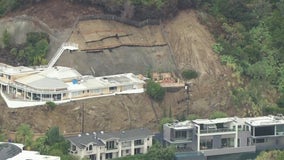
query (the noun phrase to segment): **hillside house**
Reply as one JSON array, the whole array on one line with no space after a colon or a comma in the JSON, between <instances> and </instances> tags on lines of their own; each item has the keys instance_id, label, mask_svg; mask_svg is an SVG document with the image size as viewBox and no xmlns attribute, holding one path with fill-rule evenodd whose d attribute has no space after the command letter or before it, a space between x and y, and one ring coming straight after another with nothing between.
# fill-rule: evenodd
<instances>
[{"instance_id":1,"label":"hillside house","mask_svg":"<svg viewBox=\"0 0 284 160\"><path fill-rule=\"evenodd\" d=\"M163 125L163 138L167 146L168 145L175 146L178 152L198 152L207 157L212 156L231 154L238 153L252 152L275 149L284 149L284 118L281 114L276 116L270 115L269 116L255 117L248 117L244 118L234 117L211 119L198 119L190 121L168 123Z\"/></svg>"},{"instance_id":2,"label":"hillside house","mask_svg":"<svg viewBox=\"0 0 284 160\"><path fill-rule=\"evenodd\" d=\"M8 106L14 108L28 106L42 105L49 101L53 101L55 103L63 103L82 99L119 94L128 94L144 92L144 86L145 82L132 73L129 73L99 77L95 77L88 75L83 76L73 68L58 66L48 68L46 67L27 67L21 66L15 67L0 63L0 88L1 94Z\"/></svg>"},{"instance_id":3,"label":"hillside house","mask_svg":"<svg viewBox=\"0 0 284 160\"><path fill-rule=\"evenodd\" d=\"M70 141L71 146L70 147L70 154L78 156L81 158L89 158L92 160L103 160L116 158L130 155L143 154L147 153L148 149L152 146L152 141L153 133L149 130L145 128L140 128L138 129L134 129L122 131L110 132L103 132L83 133L76 136L66 137L67 140Z\"/></svg>"}]
</instances>

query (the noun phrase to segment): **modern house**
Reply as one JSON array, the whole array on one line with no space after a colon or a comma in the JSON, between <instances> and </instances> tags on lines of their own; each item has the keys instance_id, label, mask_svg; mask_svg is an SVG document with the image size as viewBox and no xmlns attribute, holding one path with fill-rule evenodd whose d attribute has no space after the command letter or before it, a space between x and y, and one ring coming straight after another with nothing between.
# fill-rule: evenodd
<instances>
[{"instance_id":1,"label":"modern house","mask_svg":"<svg viewBox=\"0 0 284 160\"><path fill-rule=\"evenodd\" d=\"M66 137L67 140L70 141L70 154L77 156L81 158L89 158L92 160L100 160L111 159L131 155L142 154L147 153L148 149L152 146L152 141L153 133L149 130L145 128L141 128L137 129L134 129L122 131L110 132L103 132L83 133L76 136Z\"/></svg>"},{"instance_id":2,"label":"modern house","mask_svg":"<svg viewBox=\"0 0 284 160\"><path fill-rule=\"evenodd\" d=\"M202 153L205 157L237 153L253 152L274 149L284 149L284 117L281 115L274 116L270 115L271 116L254 117L244 118L234 117L211 119L198 119L190 121L168 123L163 125L163 138L167 145L175 146L178 152L193 152Z\"/></svg>"},{"instance_id":3,"label":"modern house","mask_svg":"<svg viewBox=\"0 0 284 160\"><path fill-rule=\"evenodd\" d=\"M0 64L0 88L1 94L8 106L14 108L28 106L32 106L45 104L48 101L52 101L56 103L62 103L77 100L110 95L121 94L140 93L144 91L144 81L137 76L131 73L130 73L99 77L95 77L90 75L84 76L74 69L72 68L57 66L48 68L46 67L27 67L21 66L15 67L4 64Z\"/></svg>"},{"instance_id":4,"label":"modern house","mask_svg":"<svg viewBox=\"0 0 284 160\"><path fill-rule=\"evenodd\" d=\"M40 153L36 151L31 151L23 150L24 145L23 144L11 143L4 142L0 142L0 160L60 160L60 157L54 156L40 155Z\"/></svg>"},{"instance_id":5,"label":"modern house","mask_svg":"<svg viewBox=\"0 0 284 160\"><path fill-rule=\"evenodd\" d=\"M0 63L0 89L1 95L4 99L8 107L14 108L31 106L42 105L49 101L53 101L55 103L63 103L78 100L89 98L113 95L118 94L128 94L144 92L144 86L145 82L141 79L145 77L139 77L131 73L128 73L108 76L96 77L89 75L82 75L76 70L72 68L59 66L54 66L54 65L58 59L65 50L78 50L79 48L78 44L70 43L63 43L49 62L47 66L31 66L33 67L18 66L14 67L6 64Z\"/></svg>"}]
</instances>

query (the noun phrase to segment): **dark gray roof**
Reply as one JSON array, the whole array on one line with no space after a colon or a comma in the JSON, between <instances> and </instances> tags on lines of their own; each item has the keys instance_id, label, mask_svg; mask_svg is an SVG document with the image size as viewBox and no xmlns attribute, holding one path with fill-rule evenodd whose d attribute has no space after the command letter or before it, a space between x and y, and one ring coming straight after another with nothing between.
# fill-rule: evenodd
<instances>
[{"instance_id":1,"label":"dark gray roof","mask_svg":"<svg viewBox=\"0 0 284 160\"><path fill-rule=\"evenodd\" d=\"M123 141L134 140L148 137L149 136L154 134L148 129L146 128L140 128L138 129L134 129L122 131L111 132L107 132L102 134L101 132L97 133L97 137L98 137L103 140L107 140L112 138L116 138L120 140L118 141Z\"/></svg>"},{"instance_id":2,"label":"dark gray roof","mask_svg":"<svg viewBox=\"0 0 284 160\"><path fill-rule=\"evenodd\" d=\"M15 145L10 143L1 143L0 146L0 160L5 160L9 158L11 158L17 155L22 152L22 149Z\"/></svg>"},{"instance_id":3,"label":"dark gray roof","mask_svg":"<svg viewBox=\"0 0 284 160\"><path fill-rule=\"evenodd\" d=\"M104 145L103 141L106 141L110 139L119 139L119 141L126 141L140 139L145 138L154 134L148 129L146 128L140 128L138 129L134 129L122 131L108 132L95 132L87 134L85 133L79 135L81 136L77 136L67 137L65 138L70 141L80 148L82 148L91 142L92 142L97 145L101 146Z\"/></svg>"},{"instance_id":4,"label":"dark gray roof","mask_svg":"<svg viewBox=\"0 0 284 160\"><path fill-rule=\"evenodd\" d=\"M82 133L82 134L75 136L66 137L66 139L73 143L80 148L84 148L86 146L90 143L92 142L94 144L98 146L104 146L104 143L95 135L91 133L90 134L88 133Z\"/></svg>"}]
</instances>

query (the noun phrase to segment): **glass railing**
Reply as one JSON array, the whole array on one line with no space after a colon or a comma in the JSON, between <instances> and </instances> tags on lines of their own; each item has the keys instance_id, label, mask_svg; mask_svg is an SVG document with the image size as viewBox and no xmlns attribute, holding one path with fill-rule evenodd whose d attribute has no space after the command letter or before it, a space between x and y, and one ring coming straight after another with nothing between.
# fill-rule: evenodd
<instances>
[{"instance_id":1,"label":"glass railing","mask_svg":"<svg viewBox=\"0 0 284 160\"><path fill-rule=\"evenodd\" d=\"M188 138L185 137L181 138L171 138L171 141L192 141L192 138Z\"/></svg>"},{"instance_id":2,"label":"glass railing","mask_svg":"<svg viewBox=\"0 0 284 160\"><path fill-rule=\"evenodd\" d=\"M201 134L208 133L225 132L231 132L236 131L234 129L224 128L220 128L218 129L214 129L200 130L200 132Z\"/></svg>"}]
</instances>

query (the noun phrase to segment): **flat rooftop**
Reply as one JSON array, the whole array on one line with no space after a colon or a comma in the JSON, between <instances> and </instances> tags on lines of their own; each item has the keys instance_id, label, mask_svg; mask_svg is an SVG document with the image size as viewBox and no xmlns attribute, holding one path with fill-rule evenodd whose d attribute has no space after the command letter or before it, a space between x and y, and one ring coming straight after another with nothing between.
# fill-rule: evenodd
<instances>
[{"instance_id":1,"label":"flat rooftop","mask_svg":"<svg viewBox=\"0 0 284 160\"><path fill-rule=\"evenodd\" d=\"M279 116L269 115L270 116L254 117L244 118L245 122L246 123L252 126L260 126L277 125L284 124L284 118L283 116Z\"/></svg>"},{"instance_id":2,"label":"flat rooftop","mask_svg":"<svg viewBox=\"0 0 284 160\"><path fill-rule=\"evenodd\" d=\"M224 118L210 119L199 119L193 120L194 123L199 124L214 124L223 123L227 123L231 122L236 121L236 117L226 117L228 118Z\"/></svg>"},{"instance_id":3,"label":"flat rooftop","mask_svg":"<svg viewBox=\"0 0 284 160\"><path fill-rule=\"evenodd\" d=\"M9 75L22 74L28 72L34 72L36 71L32 68L23 66L18 66L16 67L12 66L2 63L0 63L0 73L8 74Z\"/></svg>"},{"instance_id":4,"label":"flat rooftop","mask_svg":"<svg viewBox=\"0 0 284 160\"><path fill-rule=\"evenodd\" d=\"M190 129L194 127L194 125L191 121L187 120L185 121L179 122L167 123L163 125L165 125L169 127L169 128L173 128L177 130L180 129L180 130L185 129Z\"/></svg>"}]
</instances>

